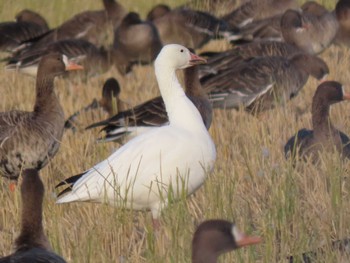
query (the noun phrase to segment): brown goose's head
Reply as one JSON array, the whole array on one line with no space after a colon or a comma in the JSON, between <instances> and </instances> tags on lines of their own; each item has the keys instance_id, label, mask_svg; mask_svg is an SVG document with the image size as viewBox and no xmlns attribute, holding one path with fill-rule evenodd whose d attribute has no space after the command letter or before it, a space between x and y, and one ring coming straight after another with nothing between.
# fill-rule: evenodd
<instances>
[{"instance_id":1,"label":"brown goose's head","mask_svg":"<svg viewBox=\"0 0 350 263\"><path fill-rule=\"evenodd\" d=\"M114 78L108 78L104 84L102 92L102 97L100 101L100 104L103 109L111 115L115 114L115 113L120 111L123 107L119 104L123 102L119 100L120 88L118 81Z\"/></svg>"},{"instance_id":2,"label":"brown goose's head","mask_svg":"<svg viewBox=\"0 0 350 263\"><path fill-rule=\"evenodd\" d=\"M134 25L142 23L142 21L138 13L134 12L130 12L124 17L121 23L121 27L126 27L132 25Z\"/></svg>"},{"instance_id":3,"label":"brown goose's head","mask_svg":"<svg viewBox=\"0 0 350 263\"><path fill-rule=\"evenodd\" d=\"M325 61L318 57L313 55L302 53L304 54L298 54L291 58L291 62L295 64L297 67L302 69L309 74L318 80L323 81L325 80L329 73L329 68Z\"/></svg>"},{"instance_id":4,"label":"brown goose's head","mask_svg":"<svg viewBox=\"0 0 350 263\"><path fill-rule=\"evenodd\" d=\"M77 70L83 69L83 67L72 62L67 60L69 59L66 56L56 52L53 52L43 56L39 63L38 70L38 74L45 77L53 77L58 76L62 74L66 71Z\"/></svg>"},{"instance_id":5,"label":"brown goose's head","mask_svg":"<svg viewBox=\"0 0 350 263\"><path fill-rule=\"evenodd\" d=\"M282 35L286 43L296 46L302 50L309 53L316 53L312 49L312 47L309 42L310 38L308 30L310 28L310 24L306 22L301 12L291 9L286 11L283 15L281 19L281 29Z\"/></svg>"},{"instance_id":6,"label":"brown goose's head","mask_svg":"<svg viewBox=\"0 0 350 263\"><path fill-rule=\"evenodd\" d=\"M25 9L21 11L16 15L16 21L19 22L29 22L34 23L42 27L43 28L48 30L48 25L45 19L39 14L31 10Z\"/></svg>"},{"instance_id":7,"label":"brown goose's head","mask_svg":"<svg viewBox=\"0 0 350 263\"><path fill-rule=\"evenodd\" d=\"M153 21L163 16L171 11L170 7L167 5L163 4L159 4L155 6L148 12L146 20L147 19L149 21Z\"/></svg>"},{"instance_id":8,"label":"brown goose's head","mask_svg":"<svg viewBox=\"0 0 350 263\"><path fill-rule=\"evenodd\" d=\"M339 0L336 6L335 11L338 21L341 27L346 28L347 31L350 27L350 1L348 0Z\"/></svg>"},{"instance_id":9,"label":"brown goose's head","mask_svg":"<svg viewBox=\"0 0 350 263\"><path fill-rule=\"evenodd\" d=\"M110 78L106 80L103 86L102 95L103 98L110 99L113 97L118 97L120 93L120 87L118 81L114 78Z\"/></svg>"},{"instance_id":10,"label":"brown goose's head","mask_svg":"<svg viewBox=\"0 0 350 263\"><path fill-rule=\"evenodd\" d=\"M302 30L304 29L303 24L302 14L298 11L290 9L283 14L283 15L281 19L281 26L282 30L291 29L298 30Z\"/></svg>"},{"instance_id":11,"label":"brown goose's head","mask_svg":"<svg viewBox=\"0 0 350 263\"><path fill-rule=\"evenodd\" d=\"M328 12L328 10L322 5L314 1L309 1L305 3L301 6L301 8L304 13L308 13L317 16L321 16Z\"/></svg>"},{"instance_id":12,"label":"brown goose's head","mask_svg":"<svg viewBox=\"0 0 350 263\"><path fill-rule=\"evenodd\" d=\"M199 225L199 226L194 234L192 242L192 258L194 263L203 262L201 263L210 262L216 262L217 257L222 253L237 249L242 247L251 245L256 244L261 242L261 237L248 236L240 232L234 224L230 222L223 220L208 220Z\"/></svg>"},{"instance_id":13,"label":"brown goose's head","mask_svg":"<svg viewBox=\"0 0 350 263\"><path fill-rule=\"evenodd\" d=\"M340 102L344 100L350 100L350 94L345 92L341 83L334 81L325 81L317 87L314 97L314 100L321 100L325 102L329 105Z\"/></svg>"}]
</instances>

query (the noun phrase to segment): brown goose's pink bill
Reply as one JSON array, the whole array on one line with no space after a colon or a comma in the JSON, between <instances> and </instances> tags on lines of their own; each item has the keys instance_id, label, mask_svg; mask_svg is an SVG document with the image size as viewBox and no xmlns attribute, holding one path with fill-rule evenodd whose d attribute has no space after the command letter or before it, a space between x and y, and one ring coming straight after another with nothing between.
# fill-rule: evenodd
<instances>
[{"instance_id":1,"label":"brown goose's pink bill","mask_svg":"<svg viewBox=\"0 0 350 263\"><path fill-rule=\"evenodd\" d=\"M207 61L206 59L196 55L192 53L190 53L191 57L190 61L190 65L204 64L208 62Z\"/></svg>"}]
</instances>

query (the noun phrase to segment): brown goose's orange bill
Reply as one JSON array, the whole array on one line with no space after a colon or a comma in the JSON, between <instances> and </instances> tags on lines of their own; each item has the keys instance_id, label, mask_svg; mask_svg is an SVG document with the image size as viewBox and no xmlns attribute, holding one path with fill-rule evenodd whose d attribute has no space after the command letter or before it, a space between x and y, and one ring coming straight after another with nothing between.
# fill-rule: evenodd
<instances>
[{"instance_id":1,"label":"brown goose's orange bill","mask_svg":"<svg viewBox=\"0 0 350 263\"><path fill-rule=\"evenodd\" d=\"M77 64L73 62L69 61L68 64L65 69L67 71L77 70L81 70L84 69L83 66Z\"/></svg>"},{"instance_id":2,"label":"brown goose's orange bill","mask_svg":"<svg viewBox=\"0 0 350 263\"><path fill-rule=\"evenodd\" d=\"M350 100L350 93L344 93L343 95L343 99L346 100Z\"/></svg>"},{"instance_id":3,"label":"brown goose's orange bill","mask_svg":"<svg viewBox=\"0 0 350 263\"><path fill-rule=\"evenodd\" d=\"M241 247L257 244L261 242L262 241L261 237L255 236L249 236L242 234L243 236L238 242L237 240L237 244L240 248Z\"/></svg>"}]
</instances>

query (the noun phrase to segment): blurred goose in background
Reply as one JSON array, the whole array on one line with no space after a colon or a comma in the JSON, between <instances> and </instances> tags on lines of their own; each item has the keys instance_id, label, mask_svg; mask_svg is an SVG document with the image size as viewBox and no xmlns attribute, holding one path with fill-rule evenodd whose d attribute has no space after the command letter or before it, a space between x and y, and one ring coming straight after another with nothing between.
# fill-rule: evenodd
<instances>
[{"instance_id":1,"label":"blurred goose in background","mask_svg":"<svg viewBox=\"0 0 350 263\"><path fill-rule=\"evenodd\" d=\"M41 58L47 53L58 52L66 55L68 59L83 65L84 69L84 74L89 76L103 73L114 66L118 69L119 73L123 75L131 71L135 62L128 61L128 57L112 48L111 49L99 48L87 41L82 39L68 39L54 42L45 47L29 52L8 58L7 64L5 67L6 70L15 70L28 75L35 76L37 75L38 65Z\"/></svg>"},{"instance_id":2,"label":"blurred goose in background","mask_svg":"<svg viewBox=\"0 0 350 263\"><path fill-rule=\"evenodd\" d=\"M38 13L28 9L25 9L21 11L16 15L16 21L19 22L31 22L41 26L44 29L49 30L49 27L45 18L44 18Z\"/></svg>"},{"instance_id":3,"label":"blurred goose in background","mask_svg":"<svg viewBox=\"0 0 350 263\"><path fill-rule=\"evenodd\" d=\"M123 17L127 14L123 6L114 0L103 0L104 8L103 10L93 11L86 11L76 15L56 28L45 34L30 41L25 42L22 48L17 51L21 54L29 52L30 53L37 49L41 49L51 43L56 41L68 39L83 39L99 47L105 42L108 32L107 28L111 23L114 27L118 26Z\"/></svg>"},{"instance_id":4,"label":"blurred goose in background","mask_svg":"<svg viewBox=\"0 0 350 263\"><path fill-rule=\"evenodd\" d=\"M330 152L335 149L343 155L343 157L350 158L350 141L347 135L338 130L332 125L329 114L331 105L345 100L350 100L350 94L344 92L342 84L334 81L327 81L318 86L313 98L312 105L312 122L313 130L303 129L299 130L295 135L290 138L284 148L286 157L292 156L294 160L298 152L300 157L306 158L311 156L313 160L317 160L317 153L323 150Z\"/></svg>"},{"instance_id":5,"label":"blurred goose in background","mask_svg":"<svg viewBox=\"0 0 350 263\"><path fill-rule=\"evenodd\" d=\"M201 47L212 39L219 38L225 38L229 40L234 40L241 37L236 29L230 29L227 23L219 19L208 13L184 7L179 7L171 10L169 7L162 5L157 5L148 13L147 17L153 22L159 33L160 38L163 44L177 43L191 48L196 49Z\"/></svg>"},{"instance_id":6,"label":"blurred goose in background","mask_svg":"<svg viewBox=\"0 0 350 263\"><path fill-rule=\"evenodd\" d=\"M54 78L62 74L67 70L75 70L83 68L73 63L69 63L65 57L58 53L51 53L42 58L40 62L36 82L36 97L34 107L32 112L14 110L0 113L0 174L11 179L17 179L22 169L30 168L34 168L39 170L45 166L48 162L58 151L64 128L64 113L57 96L54 91Z\"/></svg>"},{"instance_id":7,"label":"blurred goose in background","mask_svg":"<svg viewBox=\"0 0 350 263\"><path fill-rule=\"evenodd\" d=\"M105 136L98 141L120 141L126 137L129 139L134 137L137 135L160 126L167 125L169 121L163 99L159 96L134 107L131 109L119 112L118 114L104 121L93 124L87 127L87 129L97 127L104 126L101 131L105 131ZM198 66L194 66L184 69L184 80L185 92L187 96L197 108L201 115L206 128L209 129L212 119L212 108L208 96L202 88L199 81L198 74Z\"/></svg>"},{"instance_id":8,"label":"blurred goose in background","mask_svg":"<svg viewBox=\"0 0 350 263\"><path fill-rule=\"evenodd\" d=\"M162 44L157 30L153 24L149 22L141 20L139 14L134 12L130 12L125 16L120 25L115 31L113 47L114 47L115 53L119 60L127 62L126 64L131 63L149 63L153 61L156 57L162 48Z\"/></svg>"},{"instance_id":9,"label":"blurred goose in background","mask_svg":"<svg viewBox=\"0 0 350 263\"><path fill-rule=\"evenodd\" d=\"M286 10L291 9L298 9L299 7L296 0L251 0L243 4L233 11L226 15L221 18L228 23L231 27L236 28L241 28L245 26L254 21L274 16L279 14L283 14Z\"/></svg>"},{"instance_id":10,"label":"blurred goose in background","mask_svg":"<svg viewBox=\"0 0 350 263\"><path fill-rule=\"evenodd\" d=\"M204 78L209 78L221 71L232 69L241 63L245 61L256 57L279 56L289 58L302 53L302 51L293 46L286 43L281 42L269 41L263 41L259 42L254 42L236 47L230 50L225 51L221 52L205 52L200 55L209 57L207 63L199 66L199 74L201 81L204 81Z\"/></svg>"},{"instance_id":11,"label":"blurred goose in background","mask_svg":"<svg viewBox=\"0 0 350 263\"><path fill-rule=\"evenodd\" d=\"M162 46L156 28L150 23L141 21L138 14L134 13L129 13L122 21L120 26L115 31L113 48L108 49L98 48L91 43L83 39L67 39L53 42L43 47L28 51L22 54L12 56L6 66L6 70L16 70L31 75L36 75L38 63L43 55L49 52L59 52L66 55L71 60L73 60L84 66L84 74L92 75L102 73L115 65L121 74L125 74L131 71L133 65L137 63L151 63L159 52Z\"/></svg>"},{"instance_id":12,"label":"blurred goose in background","mask_svg":"<svg viewBox=\"0 0 350 263\"><path fill-rule=\"evenodd\" d=\"M238 249L243 247L257 244L261 242L261 238L256 236L249 236L239 231L235 224L225 220L207 220L200 224L197 228L193 236L192 245L192 263L216 263L220 255L230 251Z\"/></svg>"},{"instance_id":13,"label":"blurred goose in background","mask_svg":"<svg viewBox=\"0 0 350 263\"><path fill-rule=\"evenodd\" d=\"M167 197L170 193L172 200L177 199L185 193L189 195L198 189L204 182L208 173L212 170L216 157L215 146L209 134L197 109L186 96L177 79L175 71L204 62L205 60L193 54L186 48L180 45L173 44L164 46L155 61L155 71L161 94L165 103L169 120L169 124L140 135L131 140L122 146L106 159L83 173L69 178L56 186L70 184L70 186L61 192L57 203L65 203L79 201L101 202L138 210L151 209L154 227L159 228L158 219L163 208L167 206Z\"/></svg>"},{"instance_id":14,"label":"blurred goose in background","mask_svg":"<svg viewBox=\"0 0 350 263\"><path fill-rule=\"evenodd\" d=\"M282 34L285 42L289 43L310 54L318 54L328 47L333 41L337 33L339 25L336 17L333 12L326 12L321 15L315 15L308 12L301 13L294 10L287 10L283 15L281 19L281 24Z\"/></svg>"},{"instance_id":15,"label":"blurred goose in background","mask_svg":"<svg viewBox=\"0 0 350 263\"><path fill-rule=\"evenodd\" d=\"M298 54L289 59L282 57L261 57L253 58L241 63L235 67L220 71L215 75L205 77L201 79L202 86L208 93L214 108L233 108L237 109L242 106L248 111L255 113L270 109L280 104L284 104L289 100L296 96L301 88L305 85L310 75L319 80L325 78L330 71L326 63L318 57L306 54Z\"/></svg>"},{"instance_id":16,"label":"blurred goose in background","mask_svg":"<svg viewBox=\"0 0 350 263\"><path fill-rule=\"evenodd\" d=\"M118 82L115 78L110 78L105 81L103 86L102 93L102 98L99 100L95 99L87 106L71 115L65 122L65 128L67 129L72 128L70 129L76 130L75 125L76 125L76 121L78 117L82 112L86 112L90 111L94 109L101 108L111 117L115 114L122 111L126 108L125 102L121 101L119 98L120 90L120 86Z\"/></svg>"},{"instance_id":17,"label":"blurred goose in background","mask_svg":"<svg viewBox=\"0 0 350 263\"><path fill-rule=\"evenodd\" d=\"M0 23L0 51L13 51L22 44L22 42L35 38L47 32L49 29L45 19L37 13L31 10L25 9L16 15L16 22L4 22Z\"/></svg>"},{"instance_id":18,"label":"blurred goose in background","mask_svg":"<svg viewBox=\"0 0 350 263\"><path fill-rule=\"evenodd\" d=\"M301 7L303 13L306 13L311 14L316 16L321 17L330 11L327 9L322 5L314 1L306 1Z\"/></svg>"},{"instance_id":19,"label":"blurred goose in background","mask_svg":"<svg viewBox=\"0 0 350 263\"><path fill-rule=\"evenodd\" d=\"M335 41L336 44L339 44L344 45L349 47L350 45L350 1L348 0L339 0L336 6L335 11L337 18L339 22L339 28Z\"/></svg>"},{"instance_id":20,"label":"blurred goose in background","mask_svg":"<svg viewBox=\"0 0 350 263\"><path fill-rule=\"evenodd\" d=\"M170 12L171 12L171 8L167 5L163 4L159 4L155 6L148 12L146 19L149 21L154 21L154 20L159 18L165 15Z\"/></svg>"},{"instance_id":21,"label":"blurred goose in background","mask_svg":"<svg viewBox=\"0 0 350 263\"><path fill-rule=\"evenodd\" d=\"M306 252L299 256L290 256L288 257L289 263L301 262L305 263L318 262L322 262L324 259L325 250L330 249L325 246L324 247L320 247L313 251ZM344 263L349 262L350 254L350 241L349 237L344 239L338 240L331 242L330 247L330 248L334 254L339 255L341 256L339 263ZM338 256L337 259L339 260Z\"/></svg>"},{"instance_id":22,"label":"blurred goose in background","mask_svg":"<svg viewBox=\"0 0 350 263\"><path fill-rule=\"evenodd\" d=\"M282 34L281 21L283 14L279 14L274 16L263 19L257 20L253 22L248 24L240 29L240 31L242 38L235 41L231 41L231 43L238 44L242 44L254 41L285 41ZM323 6L313 1L307 1L301 8L303 16L305 13L309 15L319 17L322 21L322 17L327 17L326 13L330 12ZM285 26L283 30L286 30L287 26ZM289 26L292 27L292 25Z\"/></svg>"},{"instance_id":23,"label":"blurred goose in background","mask_svg":"<svg viewBox=\"0 0 350 263\"><path fill-rule=\"evenodd\" d=\"M57 52L65 55L69 60L74 61L84 66L84 74L93 75L107 71L112 65L115 65L124 69L126 67L118 57L116 57L113 50L106 50L103 48L98 48L90 42L82 39L67 39L50 43L46 46L21 54L10 57L5 68L8 70L15 70L28 75L35 76L37 75L38 67L41 58L47 54Z\"/></svg>"},{"instance_id":24,"label":"blurred goose in background","mask_svg":"<svg viewBox=\"0 0 350 263\"><path fill-rule=\"evenodd\" d=\"M65 263L66 261L61 257L52 251L52 249L48 239L45 234L43 228L42 219L43 213L42 208L45 188L36 169L25 169L22 174L23 180L21 186L22 212L21 215L21 231L15 242L15 252L7 257L0 258L0 263L46 263Z\"/></svg>"}]
</instances>

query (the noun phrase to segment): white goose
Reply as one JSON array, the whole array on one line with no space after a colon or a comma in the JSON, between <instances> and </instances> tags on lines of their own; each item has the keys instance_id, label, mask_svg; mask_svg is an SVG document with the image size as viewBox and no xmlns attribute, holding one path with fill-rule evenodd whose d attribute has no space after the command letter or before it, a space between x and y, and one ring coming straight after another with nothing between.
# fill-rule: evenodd
<instances>
[{"instance_id":1,"label":"white goose","mask_svg":"<svg viewBox=\"0 0 350 263\"><path fill-rule=\"evenodd\" d=\"M61 194L68 192L68 194L58 199L57 203L65 203L77 201L106 202L112 205L121 206L132 209L141 210L147 209L151 210L155 228L159 223L158 218L162 209L167 205L168 196L171 192L172 198L178 198L185 193L189 195L199 188L204 182L208 173L212 170L216 157L216 151L215 146L204 124L201 116L197 109L187 97L176 76L174 71L205 62L205 60L193 54L185 47L175 44L171 44L163 47L155 62L155 71L161 94L165 104L170 124L149 131L136 137L120 148L105 160L99 163L92 168L79 175L71 177L56 186L60 186L66 183L72 184L69 188L65 189Z\"/></svg>"}]
</instances>

